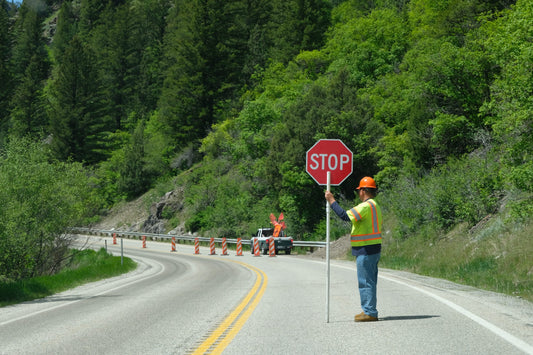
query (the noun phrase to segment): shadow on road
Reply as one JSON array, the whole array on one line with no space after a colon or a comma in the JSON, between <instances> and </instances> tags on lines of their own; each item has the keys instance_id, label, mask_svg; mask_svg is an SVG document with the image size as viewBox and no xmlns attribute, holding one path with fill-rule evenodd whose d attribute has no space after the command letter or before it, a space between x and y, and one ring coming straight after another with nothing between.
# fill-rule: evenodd
<instances>
[{"instance_id":1,"label":"shadow on road","mask_svg":"<svg viewBox=\"0 0 533 355\"><path fill-rule=\"evenodd\" d=\"M380 316L379 321L388 321L407 320L414 320L432 318L439 317L441 316L435 315L413 315L411 316L395 316L381 317Z\"/></svg>"}]
</instances>

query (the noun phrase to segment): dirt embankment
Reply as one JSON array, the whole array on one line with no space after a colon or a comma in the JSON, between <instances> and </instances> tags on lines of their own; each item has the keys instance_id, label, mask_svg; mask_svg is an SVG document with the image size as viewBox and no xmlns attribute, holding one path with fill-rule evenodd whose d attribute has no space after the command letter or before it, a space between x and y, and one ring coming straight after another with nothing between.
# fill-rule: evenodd
<instances>
[{"instance_id":1,"label":"dirt embankment","mask_svg":"<svg viewBox=\"0 0 533 355\"><path fill-rule=\"evenodd\" d=\"M350 249L350 235L346 235L336 240L330 242L330 259L345 259ZM308 255L312 257L324 259L326 258L326 249L325 247L319 248L311 254Z\"/></svg>"}]
</instances>

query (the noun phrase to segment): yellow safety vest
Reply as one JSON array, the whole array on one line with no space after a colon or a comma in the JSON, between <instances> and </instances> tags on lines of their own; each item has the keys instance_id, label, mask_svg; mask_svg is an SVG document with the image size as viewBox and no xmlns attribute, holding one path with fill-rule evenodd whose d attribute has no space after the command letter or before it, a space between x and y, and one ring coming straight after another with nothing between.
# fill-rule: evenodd
<instances>
[{"instance_id":1,"label":"yellow safety vest","mask_svg":"<svg viewBox=\"0 0 533 355\"><path fill-rule=\"evenodd\" d=\"M370 199L349 210L347 214L352 222L351 239L351 247L358 247L370 245L381 244L382 240L381 232L382 228L382 218L381 209L373 199Z\"/></svg>"}]
</instances>

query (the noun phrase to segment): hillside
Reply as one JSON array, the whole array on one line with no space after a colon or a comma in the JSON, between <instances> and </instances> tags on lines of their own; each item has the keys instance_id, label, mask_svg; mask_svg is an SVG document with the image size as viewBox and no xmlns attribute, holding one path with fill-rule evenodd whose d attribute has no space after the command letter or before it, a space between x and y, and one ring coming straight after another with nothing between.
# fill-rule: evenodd
<instances>
[{"instance_id":1,"label":"hillside","mask_svg":"<svg viewBox=\"0 0 533 355\"><path fill-rule=\"evenodd\" d=\"M533 261L530 257L533 252L531 237L533 233L533 226L530 222L521 224L519 229L508 224L504 205L501 212L488 216L472 228L467 229L465 225L461 225L428 242L426 238L414 237L407 241L400 243L392 237L390 227L385 234L383 250L380 266L409 271L428 276L446 279L463 284L516 296L533 302ZM113 229L133 231L148 231L156 233L186 233L182 225L170 231L169 221L163 218L157 219L158 212L166 206L180 204L170 196L179 194L167 192L162 199L149 205L146 201L154 198L148 194L134 201L115 207L112 212L93 227L100 229ZM351 258L350 254L349 235L344 235L331 241L330 256L333 260ZM326 249L319 248L312 253L303 255L324 260L326 257ZM350 229L345 226L344 233ZM160 228L154 231L153 226ZM240 237L247 238L246 234Z\"/></svg>"},{"instance_id":2,"label":"hillside","mask_svg":"<svg viewBox=\"0 0 533 355\"><path fill-rule=\"evenodd\" d=\"M0 240L7 250L0 262L0 274L12 279L51 271L46 259L62 260L62 232L70 224L94 224L104 216L113 216L115 225L168 231L179 227L186 232L222 236L249 235L273 213L285 213L289 234L304 240L321 239L324 234L323 191L305 172L305 153L319 138L340 138L354 153L354 174L333 191L345 209L357 202L352 189L362 176L376 177L386 222L388 248L382 262L423 272L426 267L459 279L484 269L501 276L500 287L510 293L530 290L530 259L521 252L531 250L530 218L533 214L532 63L531 1L396 0L277 0L253 3L244 0L218 1L157 0L108 2L103 0L24 2L19 7L0 0L0 172L8 183L2 193ZM128 219L116 213L132 201L145 211ZM50 191L62 191L63 208L56 199L35 199L36 190L53 197ZM332 223L333 240L346 234L346 226L339 222ZM28 247L18 248L14 237L20 224ZM170 191L168 204L156 204ZM32 174L19 170L25 165Z\"/></svg>"}]
</instances>

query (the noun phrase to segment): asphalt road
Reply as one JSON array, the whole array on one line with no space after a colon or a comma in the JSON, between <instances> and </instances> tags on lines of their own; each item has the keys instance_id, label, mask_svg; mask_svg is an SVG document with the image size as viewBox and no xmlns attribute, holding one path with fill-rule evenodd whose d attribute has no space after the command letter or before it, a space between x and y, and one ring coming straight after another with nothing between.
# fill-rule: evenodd
<instances>
[{"instance_id":1,"label":"asphalt road","mask_svg":"<svg viewBox=\"0 0 533 355\"><path fill-rule=\"evenodd\" d=\"M381 269L378 284L378 305L380 321L372 323L354 323L353 316L360 312L354 262L331 261L329 311L326 306L326 267L324 261L295 255L262 256L256 257L245 251L243 256L236 256L234 250L223 256L219 247L213 257L206 248L201 248L201 255L193 255L193 246L177 245L178 252L170 252L170 244L148 241L145 249L140 241L125 239L124 255L135 259L140 266L129 274L82 286L54 296L18 305L0 308L0 354L189 354L206 352L234 354L533 354L533 304L519 299L412 274ZM108 249L118 255L120 249L109 239L90 237L91 247L101 247L106 240Z\"/></svg>"}]
</instances>

